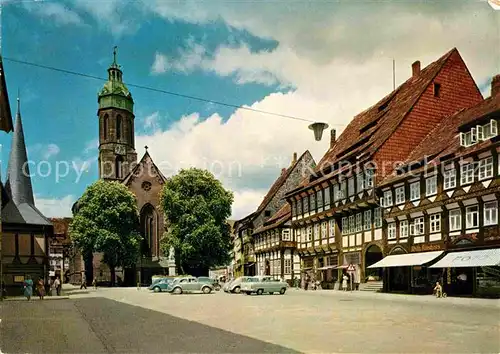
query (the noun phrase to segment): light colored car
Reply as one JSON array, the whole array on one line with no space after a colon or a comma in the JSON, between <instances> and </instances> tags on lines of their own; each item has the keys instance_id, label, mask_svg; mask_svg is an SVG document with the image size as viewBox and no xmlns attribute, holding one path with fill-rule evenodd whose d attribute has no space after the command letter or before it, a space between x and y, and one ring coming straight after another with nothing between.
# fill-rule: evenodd
<instances>
[{"instance_id":1,"label":"light colored car","mask_svg":"<svg viewBox=\"0 0 500 354\"><path fill-rule=\"evenodd\" d=\"M197 278L193 277L184 277L182 278L176 278L173 282L169 284L167 291L168 291L174 294L179 294L193 292L201 292L205 294L211 293L214 289L212 285L208 283L203 282L199 282Z\"/></svg>"},{"instance_id":2,"label":"light colored car","mask_svg":"<svg viewBox=\"0 0 500 354\"><path fill-rule=\"evenodd\" d=\"M225 290L227 292L231 293L235 293L239 294L241 291L241 284L248 279L253 278L251 277L246 276L242 277L239 277L234 280L229 284Z\"/></svg>"},{"instance_id":3,"label":"light colored car","mask_svg":"<svg viewBox=\"0 0 500 354\"><path fill-rule=\"evenodd\" d=\"M288 283L278 280L274 279L270 276L256 276L249 279L241 284L241 292L242 292L248 295L254 293L258 295L262 295L264 293L274 294L274 293L278 292L283 295L286 291L288 287Z\"/></svg>"}]
</instances>

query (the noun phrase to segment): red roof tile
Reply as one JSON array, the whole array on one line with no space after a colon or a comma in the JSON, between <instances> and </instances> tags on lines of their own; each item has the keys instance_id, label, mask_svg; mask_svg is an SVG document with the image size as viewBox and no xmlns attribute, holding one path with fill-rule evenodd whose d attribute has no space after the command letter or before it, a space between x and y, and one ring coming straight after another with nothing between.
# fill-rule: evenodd
<instances>
[{"instance_id":1,"label":"red roof tile","mask_svg":"<svg viewBox=\"0 0 500 354\"><path fill-rule=\"evenodd\" d=\"M391 135L416 103L422 94L440 71L443 67L448 59L455 52L459 52L454 48L436 61L430 64L422 70L418 76L410 78L395 90L371 107L357 115L354 118L345 129L334 144L327 152L318 164L316 171L318 172L328 166L343 160L348 160L364 153L368 157L372 156Z\"/></svg>"},{"instance_id":2,"label":"red roof tile","mask_svg":"<svg viewBox=\"0 0 500 354\"><path fill-rule=\"evenodd\" d=\"M291 218L291 208L289 203L286 203L283 207L266 221L264 225L254 230L254 234L266 231L277 227L283 224Z\"/></svg>"}]
</instances>

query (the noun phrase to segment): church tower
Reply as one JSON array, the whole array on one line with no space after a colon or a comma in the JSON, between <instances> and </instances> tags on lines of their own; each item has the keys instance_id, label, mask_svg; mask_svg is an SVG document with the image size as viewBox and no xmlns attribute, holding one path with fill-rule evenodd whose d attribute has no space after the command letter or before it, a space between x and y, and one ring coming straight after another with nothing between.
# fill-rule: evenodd
<instances>
[{"instance_id":1,"label":"church tower","mask_svg":"<svg viewBox=\"0 0 500 354\"><path fill-rule=\"evenodd\" d=\"M133 98L122 80L122 72L116 60L116 46L113 53L113 62L108 69L108 80L98 95L99 142L99 179L122 181L137 163L137 157L134 139L135 135L134 128Z\"/></svg>"}]
</instances>

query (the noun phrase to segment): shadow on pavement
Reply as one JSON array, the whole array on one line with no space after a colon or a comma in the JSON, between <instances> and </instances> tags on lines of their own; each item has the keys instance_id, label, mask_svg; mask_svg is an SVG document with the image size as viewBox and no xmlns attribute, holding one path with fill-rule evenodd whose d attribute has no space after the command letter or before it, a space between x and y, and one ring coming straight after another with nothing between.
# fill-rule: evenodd
<instances>
[{"instance_id":1,"label":"shadow on pavement","mask_svg":"<svg viewBox=\"0 0 500 354\"><path fill-rule=\"evenodd\" d=\"M283 347L158 312L102 298L83 298L81 299L44 302L5 302L0 304L0 310L2 314L1 331L2 338L0 350L9 353L113 353L119 352L133 353L163 353L167 352L184 353L297 353L296 351Z\"/></svg>"}]
</instances>

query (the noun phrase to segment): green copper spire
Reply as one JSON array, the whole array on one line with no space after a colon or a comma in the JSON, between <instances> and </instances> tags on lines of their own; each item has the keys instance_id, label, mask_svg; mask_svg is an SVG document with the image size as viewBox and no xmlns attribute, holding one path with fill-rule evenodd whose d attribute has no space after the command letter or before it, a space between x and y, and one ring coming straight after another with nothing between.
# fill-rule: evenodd
<instances>
[{"instance_id":1,"label":"green copper spire","mask_svg":"<svg viewBox=\"0 0 500 354\"><path fill-rule=\"evenodd\" d=\"M125 84L123 83L122 78L123 74L120 67L117 63L117 48L115 45L113 52L113 61L108 70L108 80L98 95L99 109L116 108L126 110L133 113L133 101L132 96Z\"/></svg>"}]
</instances>

